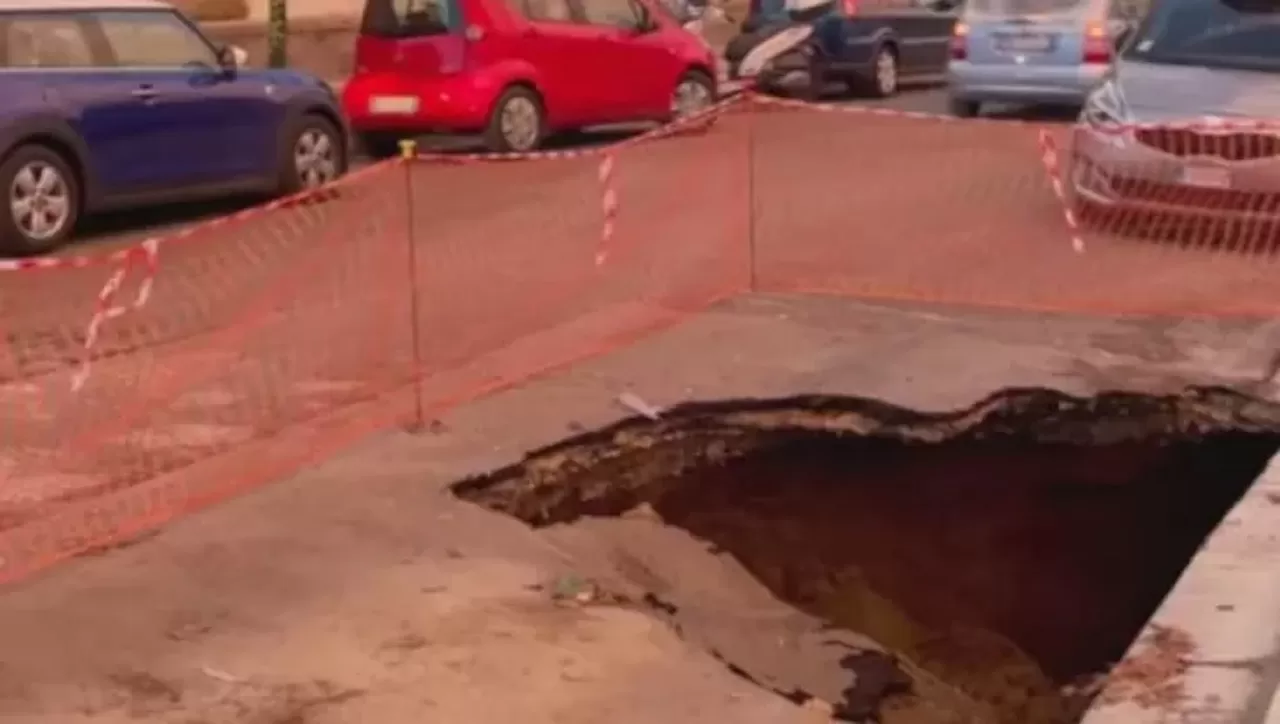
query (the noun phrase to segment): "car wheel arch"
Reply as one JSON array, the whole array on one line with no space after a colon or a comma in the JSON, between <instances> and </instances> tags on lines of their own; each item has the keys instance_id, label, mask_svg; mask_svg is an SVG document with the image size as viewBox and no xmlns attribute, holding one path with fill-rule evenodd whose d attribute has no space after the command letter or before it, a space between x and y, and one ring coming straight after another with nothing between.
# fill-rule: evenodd
<instances>
[{"instance_id":1,"label":"car wheel arch","mask_svg":"<svg viewBox=\"0 0 1280 724\"><path fill-rule=\"evenodd\" d=\"M81 206L91 207L98 201L98 187L89 167L89 151L85 144L65 120L54 117L35 117L22 119L14 123L6 123L0 134L0 162L5 159L20 147L31 144L44 145L64 158L75 174L81 189Z\"/></svg>"},{"instance_id":2,"label":"car wheel arch","mask_svg":"<svg viewBox=\"0 0 1280 724\"><path fill-rule=\"evenodd\" d=\"M490 102L486 117L490 117L496 109L498 103L509 90L516 88L524 89L532 93L537 99L545 118L550 122L550 116L546 96L536 82L526 77L517 77L506 80L497 90Z\"/></svg>"},{"instance_id":3,"label":"car wheel arch","mask_svg":"<svg viewBox=\"0 0 1280 724\"><path fill-rule=\"evenodd\" d=\"M291 162L295 140L294 136L300 132L304 123L310 118L321 120L330 125L337 133L336 141L339 145L340 176L346 173L349 168L352 143L346 132L347 127L340 114L330 105L323 103L302 101L288 105L285 116L277 131L276 161L269 173L270 187L278 193L287 183L288 166Z\"/></svg>"},{"instance_id":4,"label":"car wheel arch","mask_svg":"<svg viewBox=\"0 0 1280 724\"><path fill-rule=\"evenodd\" d=\"M890 32L885 32L877 43L874 57L878 56L881 51L888 50L897 58L901 59L900 44L898 38Z\"/></svg>"},{"instance_id":5,"label":"car wheel arch","mask_svg":"<svg viewBox=\"0 0 1280 724\"><path fill-rule=\"evenodd\" d=\"M716 72L705 64L701 62L694 62L686 65L680 76L681 78L691 74L699 74L704 76L710 80L714 85L717 79Z\"/></svg>"},{"instance_id":6,"label":"car wheel arch","mask_svg":"<svg viewBox=\"0 0 1280 724\"><path fill-rule=\"evenodd\" d=\"M301 117L313 116L323 119L339 131L337 140L341 145L341 150L344 160L349 152L349 140L343 131L345 124L340 113L330 106L318 104L313 104L302 107Z\"/></svg>"},{"instance_id":7,"label":"car wheel arch","mask_svg":"<svg viewBox=\"0 0 1280 724\"><path fill-rule=\"evenodd\" d=\"M292 141L291 136L303 120L309 116L320 118L333 125L339 132L337 140L341 145L342 158L347 160L350 149L350 142L345 133L346 125L341 116L331 105L313 102L302 102L288 105L284 118L277 131L277 157L287 150Z\"/></svg>"}]
</instances>

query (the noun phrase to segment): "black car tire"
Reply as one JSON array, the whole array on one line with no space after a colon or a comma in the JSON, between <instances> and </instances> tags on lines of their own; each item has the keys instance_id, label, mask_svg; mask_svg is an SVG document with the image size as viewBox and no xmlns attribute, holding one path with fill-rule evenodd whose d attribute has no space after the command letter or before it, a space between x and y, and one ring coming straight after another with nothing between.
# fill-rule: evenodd
<instances>
[{"instance_id":1,"label":"black car tire","mask_svg":"<svg viewBox=\"0 0 1280 724\"><path fill-rule=\"evenodd\" d=\"M485 146L491 151L501 153L526 153L536 150L545 138L547 133L545 110L540 96L530 88L523 86L511 86L504 91L498 99L491 112L484 135ZM533 115L524 119L535 124L531 135L514 143L503 127L504 115L509 112Z\"/></svg>"},{"instance_id":2,"label":"black car tire","mask_svg":"<svg viewBox=\"0 0 1280 724\"><path fill-rule=\"evenodd\" d=\"M281 195L292 195L314 187L313 182L304 177L304 173L299 169L296 154L300 145L308 137L315 139L322 137L326 138L330 149L333 172L321 185L331 183L344 176L348 168L348 151L343 137L334 123L321 115L309 113L301 116L294 124L287 136L288 140L281 152L279 173L281 179L279 191Z\"/></svg>"},{"instance_id":3,"label":"black car tire","mask_svg":"<svg viewBox=\"0 0 1280 724\"><path fill-rule=\"evenodd\" d=\"M800 99L811 103L820 103L824 99L827 89L826 75L823 68L816 60L811 58L808 73L808 84L798 92Z\"/></svg>"},{"instance_id":4,"label":"black car tire","mask_svg":"<svg viewBox=\"0 0 1280 724\"><path fill-rule=\"evenodd\" d=\"M40 144L27 144L19 147L8 155L0 165L0 186L4 191L3 208L0 212L0 251L12 256L29 256L50 252L65 243L73 233L78 222L82 205L82 189L80 181L68 160L55 150ZM45 238L34 237L24 229L21 220L15 217L12 207L16 181L21 172L33 168L43 168L56 174L67 203L67 211L57 232Z\"/></svg>"},{"instance_id":5,"label":"black car tire","mask_svg":"<svg viewBox=\"0 0 1280 724\"><path fill-rule=\"evenodd\" d=\"M954 98L950 98L948 103L950 114L955 117L962 118L974 118L980 115L982 108L982 104L977 101L973 101Z\"/></svg>"},{"instance_id":6,"label":"black car tire","mask_svg":"<svg viewBox=\"0 0 1280 724\"><path fill-rule=\"evenodd\" d=\"M877 98L886 98L897 94L899 87L899 56L895 47L889 44L884 44L874 54L870 75L867 80L867 87L870 95ZM882 78L879 71L881 64L886 62L891 63L892 73L891 82L886 82L886 79Z\"/></svg>"},{"instance_id":7,"label":"black car tire","mask_svg":"<svg viewBox=\"0 0 1280 724\"><path fill-rule=\"evenodd\" d=\"M707 101L701 108L695 109L694 114L703 113L717 102L717 87L713 78L705 72L698 70L689 70L678 79L676 86L672 90L672 115L669 121L681 120L674 106L682 87L689 86L699 86Z\"/></svg>"}]
</instances>

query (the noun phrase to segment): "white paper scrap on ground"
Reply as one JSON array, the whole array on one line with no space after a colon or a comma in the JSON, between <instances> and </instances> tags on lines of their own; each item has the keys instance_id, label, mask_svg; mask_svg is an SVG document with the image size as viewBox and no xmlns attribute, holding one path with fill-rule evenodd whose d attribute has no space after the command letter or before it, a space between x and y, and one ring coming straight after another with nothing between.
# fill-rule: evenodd
<instances>
[{"instance_id":1,"label":"white paper scrap on ground","mask_svg":"<svg viewBox=\"0 0 1280 724\"><path fill-rule=\"evenodd\" d=\"M617 400L620 404L635 412L652 420L658 420L661 415L661 410L651 405L641 398L633 393L629 392L624 392L618 395Z\"/></svg>"}]
</instances>

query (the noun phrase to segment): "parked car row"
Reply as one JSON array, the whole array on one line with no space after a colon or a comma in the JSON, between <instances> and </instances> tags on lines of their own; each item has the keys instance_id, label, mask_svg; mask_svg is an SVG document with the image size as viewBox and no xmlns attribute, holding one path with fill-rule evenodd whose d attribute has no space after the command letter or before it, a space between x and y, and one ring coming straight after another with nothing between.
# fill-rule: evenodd
<instances>
[{"instance_id":1,"label":"parked car row","mask_svg":"<svg viewBox=\"0 0 1280 724\"><path fill-rule=\"evenodd\" d=\"M232 194L287 194L329 183L345 173L355 142L376 154L392 154L399 138L431 132L478 134L494 151L532 151L550 134L613 122L664 121L704 109L717 98L716 56L699 35L685 31L687 0L367 0L352 75L340 99L324 82L298 71L250 69L242 50L214 45L193 22L161 0L0 0L0 230L0 252L22 255L47 252L67 240L82 215L108 209ZM725 54L734 73L813 95L835 80L874 95L891 95L905 82L947 77L953 112L973 116L990 100L1084 105L1073 148L1069 186L1081 206L1179 206L1189 187L1204 205L1256 214L1251 194L1263 194L1280 206L1280 133L1231 129L1231 117L1280 117L1280 10L1269 0L1158 0L1150 12L1114 0L903 0L752 0L751 12ZM1207 116L1227 120L1216 130L1115 132L1114 125Z\"/></svg>"},{"instance_id":2,"label":"parked car row","mask_svg":"<svg viewBox=\"0 0 1280 724\"><path fill-rule=\"evenodd\" d=\"M964 118L977 115L988 102L1078 105L1099 82L1137 19L1128 0L840 0L753 0L750 15L725 52L733 77L752 80L765 88L814 98L838 81L863 95L882 97L894 94L903 84L947 80L951 111Z\"/></svg>"},{"instance_id":3,"label":"parked car row","mask_svg":"<svg viewBox=\"0 0 1280 724\"><path fill-rule=\"evenodd\" d=\"M46 253L68 240L81 216L105 210L238 194L288 194L329 183L344 174L357 141L376 154L392 154L399 138L432 132L478 134L497 151L529 151L553 133L614 122L663 121L708 107L717 97L714 53L699 36L683 30L683 20L657 0L368 0L355 53L357 66L340 99L325 82L299 71L248 68L243 50L215 45L185 15L161 0L0 0L0 190L0 252L11 256Z\"/></svg>"},{"instance_id":4,"label":"parked car row","mask_svg":"<svg viewBox=\"0 0 1280 724\"><path fill-rule=\"evenodd\" d=\"M871 97L892 95L904 82L945 77L951 113L963 117L977 116L987 104L1057 105L1082 109L1064 164L1071 201L1086 222L1140 212L1268 223L1280 240L1280 5L1271 0L1012 0L968 0L961 6L926 0L752 0L750 15L725 53L733 76L750 79L765 89L814 97L836 80Z\"/></svg>"}]
</instances>

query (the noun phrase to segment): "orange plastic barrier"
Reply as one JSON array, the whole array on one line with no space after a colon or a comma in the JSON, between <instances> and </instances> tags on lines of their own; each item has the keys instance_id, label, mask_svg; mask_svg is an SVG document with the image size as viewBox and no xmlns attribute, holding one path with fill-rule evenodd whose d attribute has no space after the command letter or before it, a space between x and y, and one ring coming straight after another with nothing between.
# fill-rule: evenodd
<instances>
[{"instance_id":1,"label":"orange plastic barrier","mask_svg":"<svg viewBox=\"0 0 1280 724\"><path fill-rule=\"evenodd\" d=\"M1270 268L1280 187L1272 192L1265 169L1280 147L1265 128L1070 128L807 105L747 96L715 109L715 124L695 123L609 146L515 158L415 157L380 164L310 197L290 199L105 256L0 263L0 433L0 582L9 582L70 556L120 540L241 490L279 478L389 424L423 422L451 405L622 345L734 295L753 292L823 293L934 303L1111 314L1272 315L1280 311L1280 284Z\"/></svg>"}]
</instances>

